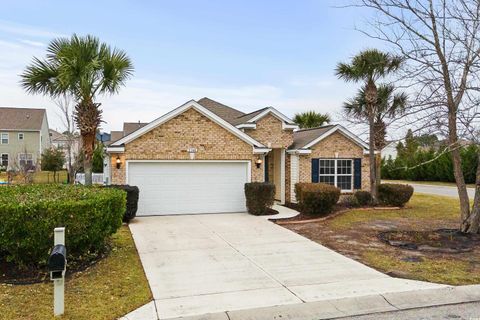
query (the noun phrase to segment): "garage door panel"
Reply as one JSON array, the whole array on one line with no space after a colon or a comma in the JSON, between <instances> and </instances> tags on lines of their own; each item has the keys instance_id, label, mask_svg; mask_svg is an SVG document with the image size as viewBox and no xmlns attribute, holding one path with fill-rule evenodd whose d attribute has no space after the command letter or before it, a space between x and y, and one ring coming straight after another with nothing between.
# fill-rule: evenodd
<instances>
[{"instance_id":1,"label":"garage door panel","mask_svg":"<svg viewBox=\"0 0 480 320\"><path fill-rule=\"evenodd\" d=\"M248 181L248 164L243 162L224 161L226 162L129 162L128 167L128 178L129 184L139 186L140 192L138 215L184 214L226 212L238 212L245 211L244 183Z\"/></svg>"}]
</instances>

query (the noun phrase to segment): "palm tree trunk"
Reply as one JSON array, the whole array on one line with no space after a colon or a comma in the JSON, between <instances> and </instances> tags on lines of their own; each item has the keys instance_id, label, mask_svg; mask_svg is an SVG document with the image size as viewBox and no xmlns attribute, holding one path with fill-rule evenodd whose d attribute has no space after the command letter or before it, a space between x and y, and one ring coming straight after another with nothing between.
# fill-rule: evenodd
<instances>
[{"instance_id":1,"label":"palm tree trunk","mask_svg":"<svg viewBox=\"0 0 480 320\"><path fill-rule=\"evenodd\" d=\"M376 163L376 186L378 189L378 187L381 183L381 154L377 154L375 155Z\"/></svg>"},{"instance_id":2,"label":"palm tree trunk","mask_svg":"<svg viewBox=\"0 0 480 320\"><path fill-rule=\"evenodd\" d=\"M374 122L373 117L370 117L369 124L369 154L370 176L370 190L374 204L378 204L378 192L376 174L377 172L376 167L375 150L375 146L373 137L374 133Z\"/></svg>"},{"instance_id":3,"label":"palm tree trunk","mask_svg":"<svg viewBox=\"0 0 480 320\"><path fill-rule=\"evenodd\" d=\"M375 148L375 108L377 101L378 96L377 88L373 80L374 79L369 79L366 85L365 94L365 99L368 110L369 132L369 154L370 176L370 190L374 204L378 204L378 192L376 175L377 171L376 169Z\"/></svg>"},{"instance_id":4,"label":"palm tree trunk","mask_svg":"<svg viewBox=\"0 0 480 320\"><path fill-rule=\"evenodd\" d=\"M93 156L95 145L96 132L101 120L101 112L99 108L100 104L98 103L94 103L92 99L88 99L80 102L76 107L74 116L82 138L82 142L84 157L85 185L92 185L92 168Z\"/></svg>"},{"instance_id":5,"label":"palm tree trunk","mask_svg":"<svg viewBox=\"0 0 480 320\"><path fill-rule=\"evenodd\" d=\"M95 138L95 132L81 132L83 149L84 151L84 165L85 181L85 185L92 185L92 170L93 154Z\"/></svg>"}]
</instances>

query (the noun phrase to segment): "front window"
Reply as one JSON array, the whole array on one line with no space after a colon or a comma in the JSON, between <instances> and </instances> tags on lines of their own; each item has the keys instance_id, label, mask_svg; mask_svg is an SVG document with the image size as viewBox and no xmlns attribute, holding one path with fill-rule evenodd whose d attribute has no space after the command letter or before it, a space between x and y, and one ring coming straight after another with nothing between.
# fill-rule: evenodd
<instances>
[{"instance_id":1,"label":"front window","mask_svg":"<svg viewBox=\"0 0 480 320\"><path fill-rule=\"evenodd\" d=\"M1 133L0 136L1 144L8 144L9 142L9 134L7 133Z\"/></svg>"},{"instance_id":2,"label":"front window","mask_svg":"<svg viewBox=\"0 0 480 320\"><path fill-rule=\"evenodd\" d=\"M337 187L343 191L352 191L353 181L353 163L352 159L319 159L319 182L333 185Z\"/></svg>"},{"instance_id":3,"label":"front window","mask_svg":"<svg viewBox=\"0 0 480 320\"><path fill-rule=\"evenodd\" d=\"M19 154L19 162L21 167L29 166L33 166L33 155L29 153L22 153L24 154Z\"/></svg>"},{"instance_id":4,"label":"front window","mask_svg":"<svg viewBox=\"0 0 480 320\"><path fill-rule=\"evenodd\" d=\"M18 140L24 140L24 133L18 133Z\"/></svg>"},{"instance_id":5,"label":"front window","mask_svg":"<svg viewBox=\"0 0 480 320\"><path fill-rule=\"evenodd\" d=\"M8 168L9 156L8 154L1 154L0 163L0 167L2 167L6 169Z\"/></svg>"}]
</instances>

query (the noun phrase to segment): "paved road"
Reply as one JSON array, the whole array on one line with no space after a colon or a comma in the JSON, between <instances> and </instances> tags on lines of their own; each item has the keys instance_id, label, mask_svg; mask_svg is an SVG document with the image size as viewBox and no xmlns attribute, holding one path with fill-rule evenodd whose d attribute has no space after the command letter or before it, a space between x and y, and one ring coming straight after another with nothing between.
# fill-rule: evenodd
<instances>
[{"instance_id":1,"label":"paved road","mask_svg":"<svg viewBox=\"0 0 480 320\"><path fill-rule=\"evenodd\" d=\"M420 193L432 194L444 196L458 197L457 187L443 186L433 185L421 184L417 184L409 182L408 183L408 184L413 186L415 190L415 192ZM470 197L473 199L475 189L473 188L468 188L468 192Z\"/></svg>"},{"instance_id":2,"label":"paved road","mask_svg":"<svg viewBox=\"0 0 480 320\"><path fill-rule=\"evenodd\" d=\"M480 302L475 302L473 303L468 303L435 307L424 308L375 314L364 316L360 316L341 318L343 320L411 320L476 320L480 320Z\"/></svg>"},{"instance_id":3,"label":"paved road","mask_svg":"<svg viewBox=\"0 0 480 320\"><path fill-rule=\"evenodd\" d=\"M306 303L351 297L375 296L382 305L391 308L379 294L445 288L441 285L410 280L392 278L264 219L243 213L231 214L219 214L147 217L137 218L129 225L155 300L155 304L159 319L199 315L203 314L264 307L302 305ZM337 310L329 305L332 310Z\"/></svg>"}]
</instances>

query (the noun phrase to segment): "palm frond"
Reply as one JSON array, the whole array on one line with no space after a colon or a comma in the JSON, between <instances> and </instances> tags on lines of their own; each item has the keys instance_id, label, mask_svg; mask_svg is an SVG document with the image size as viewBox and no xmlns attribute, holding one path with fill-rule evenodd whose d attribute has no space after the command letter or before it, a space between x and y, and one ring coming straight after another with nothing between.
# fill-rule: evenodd
<instances>
[{"instance_id":1,"label":"palm frond","mask_svg":"<svg viewBox=\"0 0 480 320\"><path fill-rule=\"evenodd\" d=\"M294 118L294 122L302 129L307 128L312 128L319 127L325 124L325 123L329 123L331 120L330 115L326 114L319 113L315 111L308 111L304 112L295 114Z\"/></svg>"}]
</instances>

